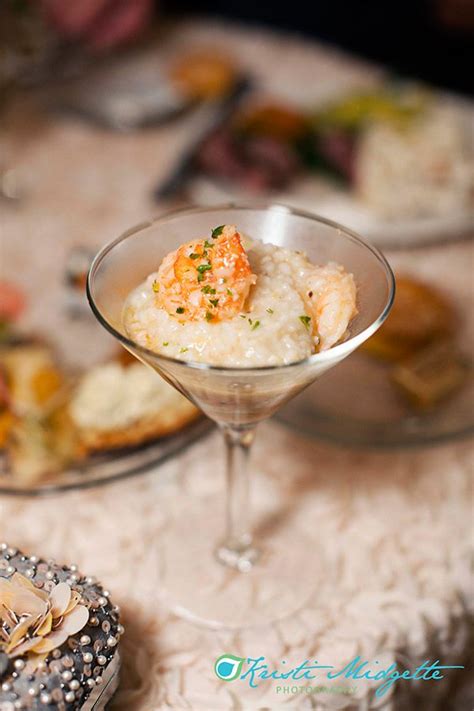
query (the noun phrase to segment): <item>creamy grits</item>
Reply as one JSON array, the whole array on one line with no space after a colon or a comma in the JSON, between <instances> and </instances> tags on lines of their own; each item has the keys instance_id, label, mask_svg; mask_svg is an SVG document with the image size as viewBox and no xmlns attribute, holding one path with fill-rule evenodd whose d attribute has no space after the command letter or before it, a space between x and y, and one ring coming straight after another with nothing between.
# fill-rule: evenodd
<instances>
[{"instance_id":1,"label":"creamy grits","mask_svg":"<svg viewBox=\"0 0 474 711\"><path fill-rule=\"evenodd\" d=\"M192 361L227 367L251 367L283 365L299 361L318 351L328 349L344 337L351 319L356 314L356 289L352 275L335 262L320 266L312 264L304 254L257 240L243 240L233 225L216 227L208 239L195 240L184 245L164 259L160 267L130 293L124 306L123 321L128 336L138 344L157 353L185 361Z\"/></svg>"}]
</instances>

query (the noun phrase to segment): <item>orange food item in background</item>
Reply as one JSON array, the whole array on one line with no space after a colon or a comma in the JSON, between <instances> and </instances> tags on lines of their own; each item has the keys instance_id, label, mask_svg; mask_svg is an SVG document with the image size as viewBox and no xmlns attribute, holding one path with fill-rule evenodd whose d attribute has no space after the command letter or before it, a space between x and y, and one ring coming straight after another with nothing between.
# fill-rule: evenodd
<instances>
[{"instance_id":1,"label":"orange food item in background","mask_svg":"<svg viewBox=\"0 0 474 711\"><path fill-rule=\"evenodd\" d=\"M392 361L398 361L414 353L422 347L453 332L456 325L456 315L453 307L447 299L436 289L422 282L407 276L399 276L396 281L396 292L394 304L391 312L386 321L379 331L362 346L364 350L377 357Z\"/></svg>"},{"instance_id":2,"label":"orange food item in background","mask_svg":"<svg viewBox=\"0 0 474 711\"><path fill-rule=\"evenodd\" d=\"M26 305L26 301L23 292L15 285L7 281L0 281L0 321L12 322L18 319L24 311Z\"/></svg>"},{"instance_id":3,"label":"orange food item in background","mask_svg":"<svg viewBox=\"0 0 474 711\"><path fill-rule=\"evenodd\" d=\"M197 51L185 55L178 59L172 67L170 74L171 78L185 94L194 99L209 99L216 98L225 94L231 89L236 77L236 70L233 61L226 55L210 51Z\"/></svg>"},{"instance_id":4,"label":"orange food item in background","mask_svg":"<svg viewBox=\"0 0 474 711\"><path fill-rule=\"evenodd\" d=\"M285 141L291 141L302 135L307 129L307 121L304 114L290 107L277 104L268 103L251 108L243 112L236 122L236 128L243 131L254 134L270 136Z\"/></svg>"}]
</instances>

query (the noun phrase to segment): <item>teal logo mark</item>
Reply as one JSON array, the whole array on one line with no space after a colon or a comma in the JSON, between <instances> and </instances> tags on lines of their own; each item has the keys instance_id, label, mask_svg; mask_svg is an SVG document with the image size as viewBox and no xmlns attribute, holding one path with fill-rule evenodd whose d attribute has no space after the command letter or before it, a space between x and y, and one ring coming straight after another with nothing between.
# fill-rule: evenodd
<instances>
[{"instance_id":1,"label":"teal logo mark","mask_svg":"<svg viewBox=\"0 0 474 711\"><path fill-rule=\"evenodd\" d=\"M217 659L214 666L215 673L218 678L224 681L232 681L239 677L244 660L246 659L229 654L224 654Z\"/></svg>"}]
</instances>

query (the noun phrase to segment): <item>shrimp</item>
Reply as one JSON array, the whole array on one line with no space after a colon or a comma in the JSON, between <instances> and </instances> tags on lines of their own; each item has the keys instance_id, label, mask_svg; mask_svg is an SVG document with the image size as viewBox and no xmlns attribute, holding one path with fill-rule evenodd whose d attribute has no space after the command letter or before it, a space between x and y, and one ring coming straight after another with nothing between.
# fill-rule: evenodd
<instances>
[{"instance_id":1,"label":"shrimp","mask_svg":"<svg viewBox=\"0 0 474 711\"><path fill-rule=\"evenodd\" d=\"M305 282L306 290L302 295L307 311L311 318L312 333L319 350L328 350L344 336L350 321L357 312L356 305L356 288L353 276L345 271L343 267L335 263L329 263L322 267L316 267L309 272Z\"/></svg>"},{"instance_id":2,"label":"shrimp","mask_svg":"<svg viewBox=\"0 0 474 711\"><path fill-rule=\"evenodd\" d=\"M188 242L166 256L159 268L157 278L153 283L153 289L157 295L157 305L182 322L202 320L213 321L225 320L233 317L242 310L252 285L256 283L257 276L252 273L247 255L241 241L241 237L234 225L223 225L214 229L209 240L200 239Z\"/></svg>"}]
</instances>

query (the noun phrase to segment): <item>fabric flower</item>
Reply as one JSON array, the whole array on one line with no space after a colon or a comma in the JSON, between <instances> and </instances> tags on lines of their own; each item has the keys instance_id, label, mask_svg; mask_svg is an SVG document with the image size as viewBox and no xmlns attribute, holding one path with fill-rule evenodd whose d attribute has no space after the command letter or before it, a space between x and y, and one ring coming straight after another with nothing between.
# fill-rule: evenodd
<instances>
[{"instance_id":1,"label":"fabric flower","mask_svg":"<svg viewBox=\"0 0 474 711\"><path fill-rule=\"evenodd\" d=\"M38 663L50 652L60 646L72 635L80 631L87 623L89 616L89 609L80 603L81 595L64 582L59 583L48 593L34 586L31 580L16 572L11 579L0 578L0 649L10 657L16 657L26 654L32 662Z\"/></svg>"}]
</instances>

